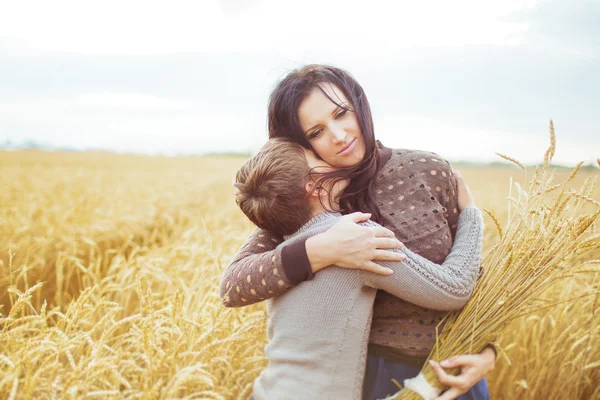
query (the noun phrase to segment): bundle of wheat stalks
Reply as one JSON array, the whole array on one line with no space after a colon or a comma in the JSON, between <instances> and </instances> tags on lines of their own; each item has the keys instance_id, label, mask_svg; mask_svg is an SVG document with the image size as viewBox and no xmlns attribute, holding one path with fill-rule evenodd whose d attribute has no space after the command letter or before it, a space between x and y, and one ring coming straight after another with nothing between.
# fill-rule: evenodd
<instances>
[{"instance_id":1,"label":"bundle of wheat stalks","mask_svg":"<svg viewBox=\"0 0 600 400\"><path fill-rule=\"evenodd\" d=\"M519 317L540 310L538 296L557 281L580 273L599 272L591 265L598 264L600 260L590 260L590 253L600 247L600 234L595 234L594 223L600 214L600 203L591 197L597 177L587 179L580 190L567 189L567 184L573 179L582 163L578 164L565 182L553 184L554 172L549 168L555 149L554 124L550 121L551 144L545 155L543 167L537 167L534 175L524 187L515 182L516 192L509 196L509 220L504 232L495 217L489 213L499 232L500 240L483 259L482 264L484 271L478 282L471 299L462 310L449 314L442 323L446 323L442 332L438 333L437 342L428 359L443 360L457 354L469 354L481 351L486 345L499 337L510 322ZM396 395L395 399L410 399L431 398L431 391L439 393L446 388L439 383L432 367L427 361L417 380L421 383L426 379L424 391L415 381L407 380L407 387ZM507 156L499 155L524 169L523 164ZM452 373L460 372L455 369Z\"/></svg>"}]
</instances>

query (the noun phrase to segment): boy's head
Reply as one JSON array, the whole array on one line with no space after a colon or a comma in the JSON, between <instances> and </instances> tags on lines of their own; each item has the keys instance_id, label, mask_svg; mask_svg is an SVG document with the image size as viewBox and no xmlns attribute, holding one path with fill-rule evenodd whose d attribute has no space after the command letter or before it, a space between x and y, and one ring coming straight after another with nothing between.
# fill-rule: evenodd
<instances>
[{"instance_id":1,"label":"boy's head","mask_svg":"<svg viewBox=\"0 0 600 400\"><path fill-rule=\"evenodd\" d=\"M244 163L237 173L234 185L236 189L236 202L243 212L254 224L263 229L282 235L288 235L294 233L322 208L321 197L325 195L337 196L348 185L341 182L332 186L333 190L320 190L324 186L314 174L330 171L331 167L323 161L316 158L313 153L300 145L285 139L277 138L268 141L257 154Z\"/></svg>"}]
</instances>

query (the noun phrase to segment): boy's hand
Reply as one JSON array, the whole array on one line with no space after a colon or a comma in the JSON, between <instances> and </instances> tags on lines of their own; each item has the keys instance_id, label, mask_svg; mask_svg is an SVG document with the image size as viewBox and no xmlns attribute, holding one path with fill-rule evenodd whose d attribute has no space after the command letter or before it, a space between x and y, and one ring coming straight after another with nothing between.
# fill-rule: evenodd
<instances>
[{"instance_id":1,"label":"boy's hand","mask_svg":"<svg viewBox=\"0 0 600 400\"><path fill-rule=\"evenodd\" d=\"M393 271L377 264L372 260L382 260L399 261L405 258L403 254L389 251L384 249L402 248L403 244L396 239L392 231L383 227L366 227L358 225L358 223L367 221L372 215L356 212L343 217L327 231L309 238L306 242L306 249L311 266L314 272L331 265L352 269L360 269L384 275L390 275Z\"/></svg>"},{"instance_id":2,"label":"boy's hand","mask_svg":"<svg viewBox=\"0 0 600 400\"><path fill-rule=\"evenodd\" d=\"M460 172L456 170L454 172L457 182L457 187L458 193L457 193L459 209L462 210L469 207L475 207L475 202L469 188L465 182Z\"/></svg>"}]
</instances>

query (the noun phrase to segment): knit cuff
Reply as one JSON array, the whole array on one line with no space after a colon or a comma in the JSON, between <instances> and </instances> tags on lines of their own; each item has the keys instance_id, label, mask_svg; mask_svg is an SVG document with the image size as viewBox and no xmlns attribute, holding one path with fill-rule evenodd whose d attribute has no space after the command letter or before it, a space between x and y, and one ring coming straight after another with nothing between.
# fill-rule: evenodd
<instances>
[{"instance_id":1,"label":"knit cuff","mask_svg":"<svg viewBox=\"0 0 600 400\"><path fill-rule=\"evenodd\" d=\"M480 209L478 207L474 206L472 207L468 207L462 210L459 215L459 221L461 220L465 220L468 222L473 222L482 221L483 219L482 213Z\"/></svg>"},{"instance_id":2,"label":"knit cuff","mask_svg":"<svg viewBox=\"0 0 600 400\"><path fill-rule=\"evenodd\" d=\"M282 267L290 284L295 285L312 278L313 274L306 250L305 243L308 238L306 238L282 247L281 256Z\"/></svg>"}]
</instances>

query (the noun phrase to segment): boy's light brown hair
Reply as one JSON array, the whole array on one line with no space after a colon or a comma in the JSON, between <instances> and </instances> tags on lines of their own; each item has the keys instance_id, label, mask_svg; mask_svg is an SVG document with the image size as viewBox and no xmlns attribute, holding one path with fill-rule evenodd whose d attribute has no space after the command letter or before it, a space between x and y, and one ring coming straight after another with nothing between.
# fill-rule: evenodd
<instances>
[{"instance_id":1,"label":"boy's light brown hair","mask_svg":"<svg viewBox=\"0 0 600 400\"><path fill-rule=\"evenodd\" d=\"M296 143L285 139L277 138L268 141L257 154L245 162L236 174L236 202L247 217L258 227L283 236L294 233L311 218L311 210L306 191L306 185L310 178L311 171L306 159L303 147Z\"/></svg>"}]
</instances>

